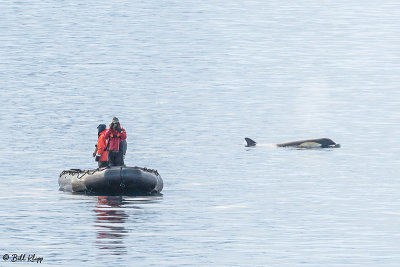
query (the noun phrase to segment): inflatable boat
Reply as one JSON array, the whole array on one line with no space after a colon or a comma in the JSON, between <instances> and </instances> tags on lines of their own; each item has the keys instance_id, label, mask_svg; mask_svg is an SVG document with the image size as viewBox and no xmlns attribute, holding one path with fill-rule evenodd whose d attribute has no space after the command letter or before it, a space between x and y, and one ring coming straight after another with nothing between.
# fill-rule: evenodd
<instances>
[{"instance_id":1,"label":"inflatable boat","mask_svg":"<svg viewBox=\"0 0 400 267\"><path fill-rule=\"evenodd\" d=\"M135 194L159 194L163 188L163 180L156 170L138 167L131 167L117 166L88 170L75 169L65 170L60 174L58 182L59 182L60 190L72 192L81 192L91 194L126 195Z\"/></svg>"}]
</instances>

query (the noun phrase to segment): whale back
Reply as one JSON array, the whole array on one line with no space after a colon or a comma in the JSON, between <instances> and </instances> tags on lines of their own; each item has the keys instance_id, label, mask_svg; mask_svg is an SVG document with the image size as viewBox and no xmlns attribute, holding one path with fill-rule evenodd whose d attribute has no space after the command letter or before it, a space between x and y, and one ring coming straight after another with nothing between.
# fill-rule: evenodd
<instances>
[{"instance_id":1,"label":"whale back","mask_svg":"<svg viewBox=\"0 0 400 267\"><path fill-rule=\"evenodd\" d=\"M320 138L318 139L312 139L296 141L287 142L279 144L276 145L279 147L288 147L292 146L297 147L310 147L312 144L312 147L319 147L324 148L337 146L335 145L337 144L330 139L328 138Z\"/></svg>"}]
</instances>

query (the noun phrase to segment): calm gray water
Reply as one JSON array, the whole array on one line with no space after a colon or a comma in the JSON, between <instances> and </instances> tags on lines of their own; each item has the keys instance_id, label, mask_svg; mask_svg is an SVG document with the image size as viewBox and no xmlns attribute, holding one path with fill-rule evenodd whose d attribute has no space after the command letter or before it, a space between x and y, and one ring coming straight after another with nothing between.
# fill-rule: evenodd
<instances>
[{"instance_id":1,"label":"calm gray water","mask_svg":"<svg viewBox=\"0 0 400 267\"><path fill-rule=\"evenodd\" d=\"M42 265L57 266L400 266L400 182L399 178L400 88L400 3L394 0L372 1L261 1L147 1L95 0L0 1L0 119L3 143L0 147L0 187L1 191L0 254L32 254L43 258ZM163 196L147 197L109 197L78 195L58 191L58 175L63 169L97 167L91 155L97 138L97 124L109 122L116 115L128 134L127 165L157 169L165 181ZM299 150L277 148L267 144L317 137L329 137L343 146L338 149ZM244 148L244 137L250 137L266 146ZM16 266L10 260L0 260L0 266ZM25 262L18 266L37 264Z\"/></svg>"}]
</instances>

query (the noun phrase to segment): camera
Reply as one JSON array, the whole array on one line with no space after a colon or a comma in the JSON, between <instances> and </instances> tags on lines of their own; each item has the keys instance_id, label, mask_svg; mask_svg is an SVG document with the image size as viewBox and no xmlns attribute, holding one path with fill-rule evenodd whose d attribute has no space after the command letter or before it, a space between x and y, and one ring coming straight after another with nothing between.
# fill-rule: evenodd
<instances>
[{"instance_id":1,"label":"camera","mask_svg":"<svg viewBox=\"0 0 400 267\"><path fill-rule=\"evenodd\" d=\"M119 127L119 123L116 123L114 122L110 124L110 128L113 129L117 129Z\"/></svg>"}]
</instances>

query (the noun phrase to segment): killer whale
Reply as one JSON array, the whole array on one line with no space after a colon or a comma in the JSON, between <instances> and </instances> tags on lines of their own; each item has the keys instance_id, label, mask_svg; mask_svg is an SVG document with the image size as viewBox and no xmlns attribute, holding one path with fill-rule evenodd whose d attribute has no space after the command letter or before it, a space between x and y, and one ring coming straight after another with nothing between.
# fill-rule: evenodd
<instances>
[{"instance_id":1,"label":"killer whale","mask_svg":"<svg viewBox=\"0 0 400 267\"><path fill-rule=\"evenodd\" d=\"M276 146L281 147L287 147L308 148L335 148L340 147L340 144L335 143L335 142L328 138L320 138L316 139L310 139L297 141L293 141L277 144L276 145ZM246 147L251 147L256 146L257 142L251 139L246 137L245 139L246 143Z\"/></svg>"}]
</instances>

